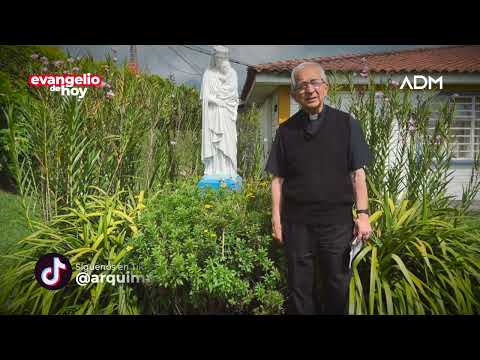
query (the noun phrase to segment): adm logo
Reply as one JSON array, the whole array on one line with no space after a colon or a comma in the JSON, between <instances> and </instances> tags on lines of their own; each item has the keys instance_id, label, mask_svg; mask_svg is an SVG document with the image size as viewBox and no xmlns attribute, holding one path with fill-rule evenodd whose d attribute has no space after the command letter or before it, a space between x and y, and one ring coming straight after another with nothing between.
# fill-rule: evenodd
<instances>
[{"instance_id":1,"label":"adm logo","mask_svg":"<svg viewBox=\"0 0 480 360\"><path fill-rule=\"evenodd\" d=\"M35 268L35 277L41 286L50 290L57 290L66 286L70 279L72 274L72 267L68 260L65 256L55 253L50 253L41 257L37 262Z\"/></svg>"},{"instance_id":2,"label":"adm logo","mask_svg":"<svg viewBox=\"0 0 480 360\"><path fill-rule=\"evenodd\" d=\"M413 86L408 77L406 75L400 87L400 89L402 89L407 85L410 89L419 90L425 89L428 84L428 90L432 89L432 84L439 84L439 89L443 89L443 77L441 76L436 79L430 76L426 77L421 75L414 75L413 80ZM421 84L418 82L420 81L424 82Z\"/></svg>"}]
</instances>

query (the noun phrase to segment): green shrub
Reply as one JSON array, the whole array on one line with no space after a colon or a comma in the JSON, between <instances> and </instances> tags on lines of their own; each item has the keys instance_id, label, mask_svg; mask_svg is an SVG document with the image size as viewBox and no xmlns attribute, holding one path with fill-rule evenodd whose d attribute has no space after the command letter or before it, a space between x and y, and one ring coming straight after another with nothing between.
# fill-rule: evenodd
<instances>
[{"instance_id":1,"label":"green shrub","mask_svg":"<svg viewBox=\"0 0 480 360\"><path fill-rule=\"evenodd\" d=\"M275 247L271 235L271 216L268 212L270 201L268 182L246 183L241 191L236 192L222 189L218 191L197 189L196 179L167 186L147 202L148 211L141 216L142 234L131 241L135 249L129 254L130 262L139 262L144 275L149 277L151 282L138 296L143 302L145 313L164 314L205 314L209 313L262 314L280 314L283 310L284 272L279 270L284 266L281 250Z\"/></svg>"},{"instance_id":2,"label":"green shrub","mask_svg":"<svg viewBox=\"0 0 480 360\"><path fill-rule=\"evenodd\" d=\"M45 57L49 59L49 61L58 60L65 60L66 56L61 49L55 47L32 45L0 45L0 94L9 95L15 90L17 91L26 92L28 88L27 81L29 73L28 71L33 63L38 62L38 61L31 58L31 54L37 54L41 57ZM0 104L2 98L0 96Z\"/></svg>"},{"instance_id":3,"label":"green shrub","mask_svg":"<svg viewBox=\"0 0 480 360\"><path fill-rule=\"evenodd\" d=\"M64 55L62 51L56 48L45 46L38 46L0 45L0 109L10 102L19 103L23 97L29 96L29 89L27 83L30 67L35 61L30 57L33 53L50 58L64 59ZM0 111L0 182L3 181L10 185L12 182L13 174L9 166L9 158L7 154L6 138L4 132L7 127L7 123L2 111Z\"/></svg>"}]
</instances>

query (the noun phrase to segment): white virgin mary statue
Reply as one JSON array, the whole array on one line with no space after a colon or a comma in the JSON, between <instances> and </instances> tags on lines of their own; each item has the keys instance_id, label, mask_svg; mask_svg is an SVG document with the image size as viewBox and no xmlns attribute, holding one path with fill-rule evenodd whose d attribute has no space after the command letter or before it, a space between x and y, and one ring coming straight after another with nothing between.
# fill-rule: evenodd
<instances>
[{"instance_id":1,"label":"white virgin mary statue","mask_svg":"<svg viewBox=\"0 0 480 360\"><path fill-rule=\"evenodd\" d=\"M230 179L229 186L239 179L237 172L237 133L236 124L238 103L238 85L236 72L231 66L228 59L228 49L223 46L215 46L209 67L204 71L200 95L202 102L202 160L205 166L204 177L201 182Z\"/></svg>"}]
</instances>

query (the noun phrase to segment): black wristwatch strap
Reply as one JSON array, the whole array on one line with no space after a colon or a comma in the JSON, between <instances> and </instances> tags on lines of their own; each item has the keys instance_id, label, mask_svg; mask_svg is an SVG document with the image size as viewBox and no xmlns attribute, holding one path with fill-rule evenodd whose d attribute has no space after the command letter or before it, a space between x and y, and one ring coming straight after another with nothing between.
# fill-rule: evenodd
<instances>
[{"instance_id":1,"label":"black wristwatch strap","mask_svg":"<svg viewBox=\"0 0 480 360\"><path fill-rule=\"evenodd\" d=\"M367 209L357 209L356 212L358 214L363 213L369 215L369 210Z\"/></svg>"}]
</instances>

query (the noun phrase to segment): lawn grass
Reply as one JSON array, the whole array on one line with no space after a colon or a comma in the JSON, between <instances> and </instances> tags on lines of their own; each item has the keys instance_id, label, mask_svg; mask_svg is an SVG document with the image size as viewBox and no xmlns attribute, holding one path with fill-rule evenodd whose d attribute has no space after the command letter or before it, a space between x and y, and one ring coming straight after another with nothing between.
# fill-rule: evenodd
<instances>
[{"instance_id":1,"label":"lawn grass","mask_svg":"<svg viewBox=\"0 0 480 360\"><path fill-rule=\"evenodd\" d=\"M8 254L9 251L16 242L30 233L30 231L26 223L26 221L23 215L22 205L19 196L9 193L0 190L0 255ZM1 271L8 266L9 260L0 257L0 271Z\"/></svg>"}]
</instances>

